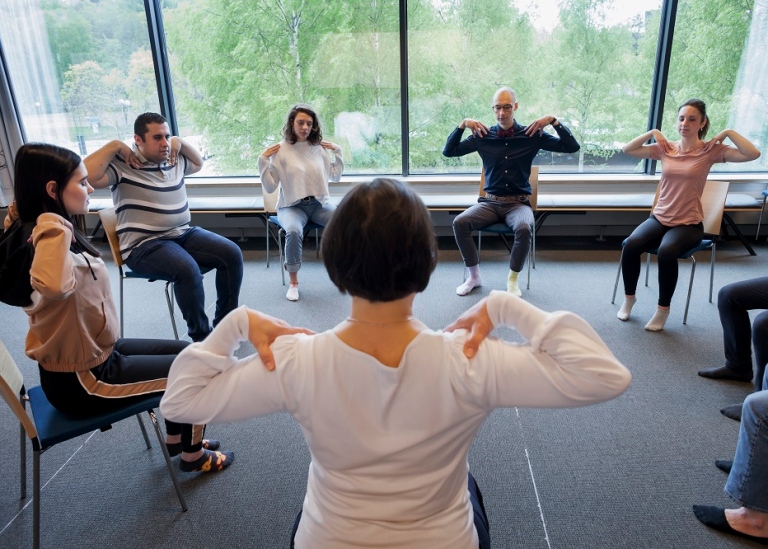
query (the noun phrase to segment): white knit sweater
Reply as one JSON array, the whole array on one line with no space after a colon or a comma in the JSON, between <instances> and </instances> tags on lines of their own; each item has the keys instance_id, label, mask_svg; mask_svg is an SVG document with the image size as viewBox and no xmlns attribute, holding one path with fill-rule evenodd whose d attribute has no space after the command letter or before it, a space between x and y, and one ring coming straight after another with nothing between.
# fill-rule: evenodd
<instances>
[{"instance_id":1,"label":"white knit sweater","mask_svg":"<svg viewBox=\"0 0 768 549\"><path fill-rule=\"evenodd\" d=\"M296 541L296 548L478 548L478 541L467 489L468 451L478 429L492 410L499 407L571 407L601 402L616 397L629 386L631 375L584 320L569 312L548 313L506 292L491 292L487 310L494 326L505 325L515 328L529 342L516 345L489 337L472 360L465 359L462 348L468 332L447 333L423 331L408 345L397 369L382 365L376 359L343 343L333 332L279 337L272 346L277 369L268 373L257 354L240 360L233 354L248 337L249 321L244 306L226 316L204 342L192 344L179 354L170 371L167 388L160 407L164 416L173 421L196 424L236 421L279 411L289 412L300 425L311 452L306 495Z\"/></svg>"},{"instance_id":2,"label":"white knit sweater","mask_svg":"<svg viewBox=\"0 0 768 549\"><path fill-rule=\"evenodd\" d=\"M336 147L333 151L333 161L331 157L331 152L320 145L311 145L307 142L299 142L292 144L284 140L280 142L280 150L270 157L259 156L258 163L262 186L270 194L280 187L277 208L292 206L306 196L313 196L324 205L329 199L328 182L338 183L344 168L341 147Z\"/></svg>"}]
</instances>

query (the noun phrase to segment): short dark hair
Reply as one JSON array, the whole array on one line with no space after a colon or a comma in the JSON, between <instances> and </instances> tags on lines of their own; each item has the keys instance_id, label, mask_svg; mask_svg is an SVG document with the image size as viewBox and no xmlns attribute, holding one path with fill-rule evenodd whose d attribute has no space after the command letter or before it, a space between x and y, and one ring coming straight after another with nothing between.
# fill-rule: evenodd
<instances>
[{"instance_id":1,"label":"short dark hair","mask_svg":"<svg viewBox=\"0 0 768 549\"><path fill-rule=\"evenodd\" d=\"M145 136L148 130L148 125L151 123L163 124L167 122L166 118L158 113L150 112L146 112L139 115L134 122L134 134L138 135L144 142Z\"/></svg>"},{"instance_id":2,"label":"short dark hair","mask_svg":"<svg viewBox=\"0 0 768 549\"><path fill-rule=\"evenodd\" d=\"M437 260L437 246L430 215L420 197L402 182L391 179L378 178L369 183L358 185L345 195L324 231L321 248L324 262L331 280L341 292L375 302L389 302L423 291L427 286Z\"/></svg>"},{"instance_id":3,"label":"short dark hair","mask_svg":"<svg viewBox=\"0 0 768 549\"><path fill-rule=\"evenodd\" d=\"M706 107L705 102L699 99L692 98L687 101L681 105L678 109L678 113L683 107L687 106L691 106L697 109L701 115L703 121L703 125L699 131L698 134L699 139L703 139L708 131L710 123L709 119L706 112Z\"/></svg>"},{"instance_id":4,"label":"short dark hair","mask_svg":"<svg viewBox=\"0 0 768 549\"><path fill-rule=\"evenodd\" d=\"M76 242L73 247L79 251L84 250L97 257L101 255L77 229L77 225L65 208L62 198L62 193L82 161L79 155L72 151L56 145L44 143L29 143L21 146L16 154L14 169L14 199L19 219L22 223L35 222L42 213L54 213L72 223ZM56 198L49 196L46 186L49 181L56 182Z\"/></svg>"},{"instance_id":5,"label":"short dark hair","mask_svg":"<svg viewBox=\"0 0 768 549\"><path fill-rule=\"evenodd\" d=\"M298 113L303 113L311 116L313 122L313 126L307 140L311 145L319 145L323 137L319 118L315 110L309 104L297 104L290 108L282 133L283 137L292 144L296 143L298 139L293 128L294 121Z\"/></svg>"}]
</instances>

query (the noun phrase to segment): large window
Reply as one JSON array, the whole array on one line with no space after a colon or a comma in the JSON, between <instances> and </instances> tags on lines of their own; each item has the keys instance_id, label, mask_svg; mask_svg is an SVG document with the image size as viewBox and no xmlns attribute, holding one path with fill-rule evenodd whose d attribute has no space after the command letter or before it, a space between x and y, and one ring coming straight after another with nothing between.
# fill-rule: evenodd
<instances>
[{"instance_id":1,"label":"large window","mask_svg":"<svg viewBox=\"0 0 768 549\"><path fill-rule=\"evenodd\" d=\"M675 122L678 106L691 98L700 98L706 103L711 126L706 139L711 139L724 129L733 129L748 138L763 152L768 141L768 79L764 52L768 44L768 0L749 0L726 2L707 0L679 0L666 96L662 132L670 139L678 139ZM765 171L768 163L765 152L758 161L735 164L716 164L711 171Z\"/></svg>"},{"instance_id":2,"label":"large window","mask_svg":"<svg viewBox=\"0 0 768 549\"><path fill-rule=\"evenodd\" d=\"M288 108L299 101L312 104L320 114L325 139L342 145L347 174L417 174L477 173L481 162L477 155L447 159L441 153L447 136L464 117L475 118L492 125L491 96L501 85L515 88L520 107L515 118L524 125L544 115L555 115L573 131L582 149L573 155L542 152L535 162L546 172L587 173L628 173L644 171L649 165L620 153L621 145L645 131L665 73L654 74L660 38L668 36L661 8L677 6L661 130L674 140L676 107L691 96L707 101L714 135L726 127L739 131L762 148L768 143L768 83L763 52L768 42L768 0L335 0L160 0L161 13L154 14L155 0L0 0L0 40L26 139L53 142L87 155L110 139L130 140L135 115L164 107L181 134L200 149L207 161L202 176L256 176L257 156L280 138ZM748 164L716 165L715 170L766 171L768 154ZM166 34L150 44L145 5L152 13L152 28ZM161 89L159 98L154 60L161 59Z\"/></svg>"},{"instance_id":3,"label":"large window","mask_svg":"<svg viewBox=\"0 0 768 549\"><path fill-rule=\"evenodd\" d=\"M98 1L54 0L0 0L0 37L27 140L48 142L67 147L84 155L113 139L129 140L133 134L133 121L137 113L159 109L152 57L149 48L144 6L142 0L104 0Z\"/></svg>"},{"instance_id":4,"label":"large window","mask_svg":"<svg viewBox=\"0 0 768 549\"><path fill-rule=\"evenodd\" d=\"M409 28L410 160L411 172L478 171L480 162L476 154L460 159L446 159L440 154L447 135L466 117L479 119L489 125L494 123L491 101L494 91L502 85L514 88L520 106L515 118L524 125L544 115L555 115L572 130L582 147L578 154L566 155L541 152L537 162L545 170L565 172L637 170L638 162L620 153L621 144L646 130L658 35L661 0L474 0L409 2Z\"/></svg>"},{"instance_id":5,"label":"large window","mask_svg":"<svg viewBox=\"0 0 768 549\"><path fill-rule=\"evenodd\" d=\"M309 103L319 112L325 140L338 143L344 149L345 173L400 173L402 169L401 145L398 10L398 0L337 1L315 0L186 0L163 10L174 92L181 135L194 137L208 158L208 171L215 175L257 174L257 158L267 146L279 141L289 107L298 102Z\"/></svg>"}]
</instances>

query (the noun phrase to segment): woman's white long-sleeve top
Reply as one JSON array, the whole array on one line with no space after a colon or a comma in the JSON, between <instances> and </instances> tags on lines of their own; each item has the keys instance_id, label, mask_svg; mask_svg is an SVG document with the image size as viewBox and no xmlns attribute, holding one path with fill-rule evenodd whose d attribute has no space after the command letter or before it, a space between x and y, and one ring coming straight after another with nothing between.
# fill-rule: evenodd
<instances>
[{"instance_id":1,"label":"woman's white long-sleeve top","mask_svg":"<svg viewBox=\"0 0 768 549\"><path fill-rule=\"evenodd\" d=\"M248 336L249 322L244 306L229 314L205 341L187 347L174 362L161 406L162 415L174 421L197 424L234 421L281 411L290 413L300 425L311 452L306 496L296 542L298 548L423 547L477 548L478 544L467 488L467 451L481 423L497 407L566 407L587 405L612 399L626 390L632 377L585 320L570 312L547 313L507 292L492 292L487 307L494 326L513 326L529 342L519 345L492 338L485 339L473 360L465 358L462 348L468 332L422 332L409 344L397 368L386 367L372 357L346 345L333 332L279 337L272 346L277 369L269 373L256 354L240 360L232 354Z\"/></svg>"},{"instance_id":2,"label":"woman's white long-sleeve top","mask_svg":"<svg viewBox=\"0 0 768 549\"><path fill-rule=\"evenodd\" d=\"M283 139L277 153L268 158L259 155L258 164L262 185L269 194L280 188L276 208L291 206L299 202L303 197L312 196L325 205L329 199L328 182L339 183L344 167L341 147L337 146L332 152L320 145L312 145L305 141L292 144Z\"/></svg>"}]
</instances>

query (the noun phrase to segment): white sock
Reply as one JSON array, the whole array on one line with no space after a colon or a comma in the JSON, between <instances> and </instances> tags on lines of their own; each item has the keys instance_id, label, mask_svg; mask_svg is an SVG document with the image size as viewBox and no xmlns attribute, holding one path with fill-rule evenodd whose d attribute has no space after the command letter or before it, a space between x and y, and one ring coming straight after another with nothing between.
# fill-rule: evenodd
<instances>
[{"instance_id":1,"label":"white sock","mask_svg":"<svg viewBox=\"0 0 768 549\"><path fill-rule=\"evenodd\" d=\"M473 289L482 285L479 270L479 264L471 267L468 267L469 275L465 282L458 286L456 290L457 295L464 296L470 293Z\"/></svg>"},{"instance_id":2,"label":"white sock","mask_svg":"<svg viewBox=\"0 0 768 549\"><path fill-rule=\"evenodd\" d=\"M627 321L630 316L631 311L633 307L636 302L636 297L626 297L620 309L617 314L617 318L623 321Z\"/></svg>"},{"instance_id":3,"label":"white sock","mask_svg":"<svg viewBox=\"0 0 768 549\"><path fill-rule=\"evenodd\" d=\"M669 309L658 309L650 321L645 325L645 330L650 331L656 332L662 330L668 318L670 311Z\"/></svg>"},{"instance_id":4,"label":"white sock","mask_svg":"<svg viewBox=\"0 0 768 549\"><path fill-rule=\"evenodd\" d=\"M522 293L518 285L518 277L519 273L511 270L509 272L507 283L507 291L512 294L516 296L521 297Z\"/></svg>"}]
</instances>

